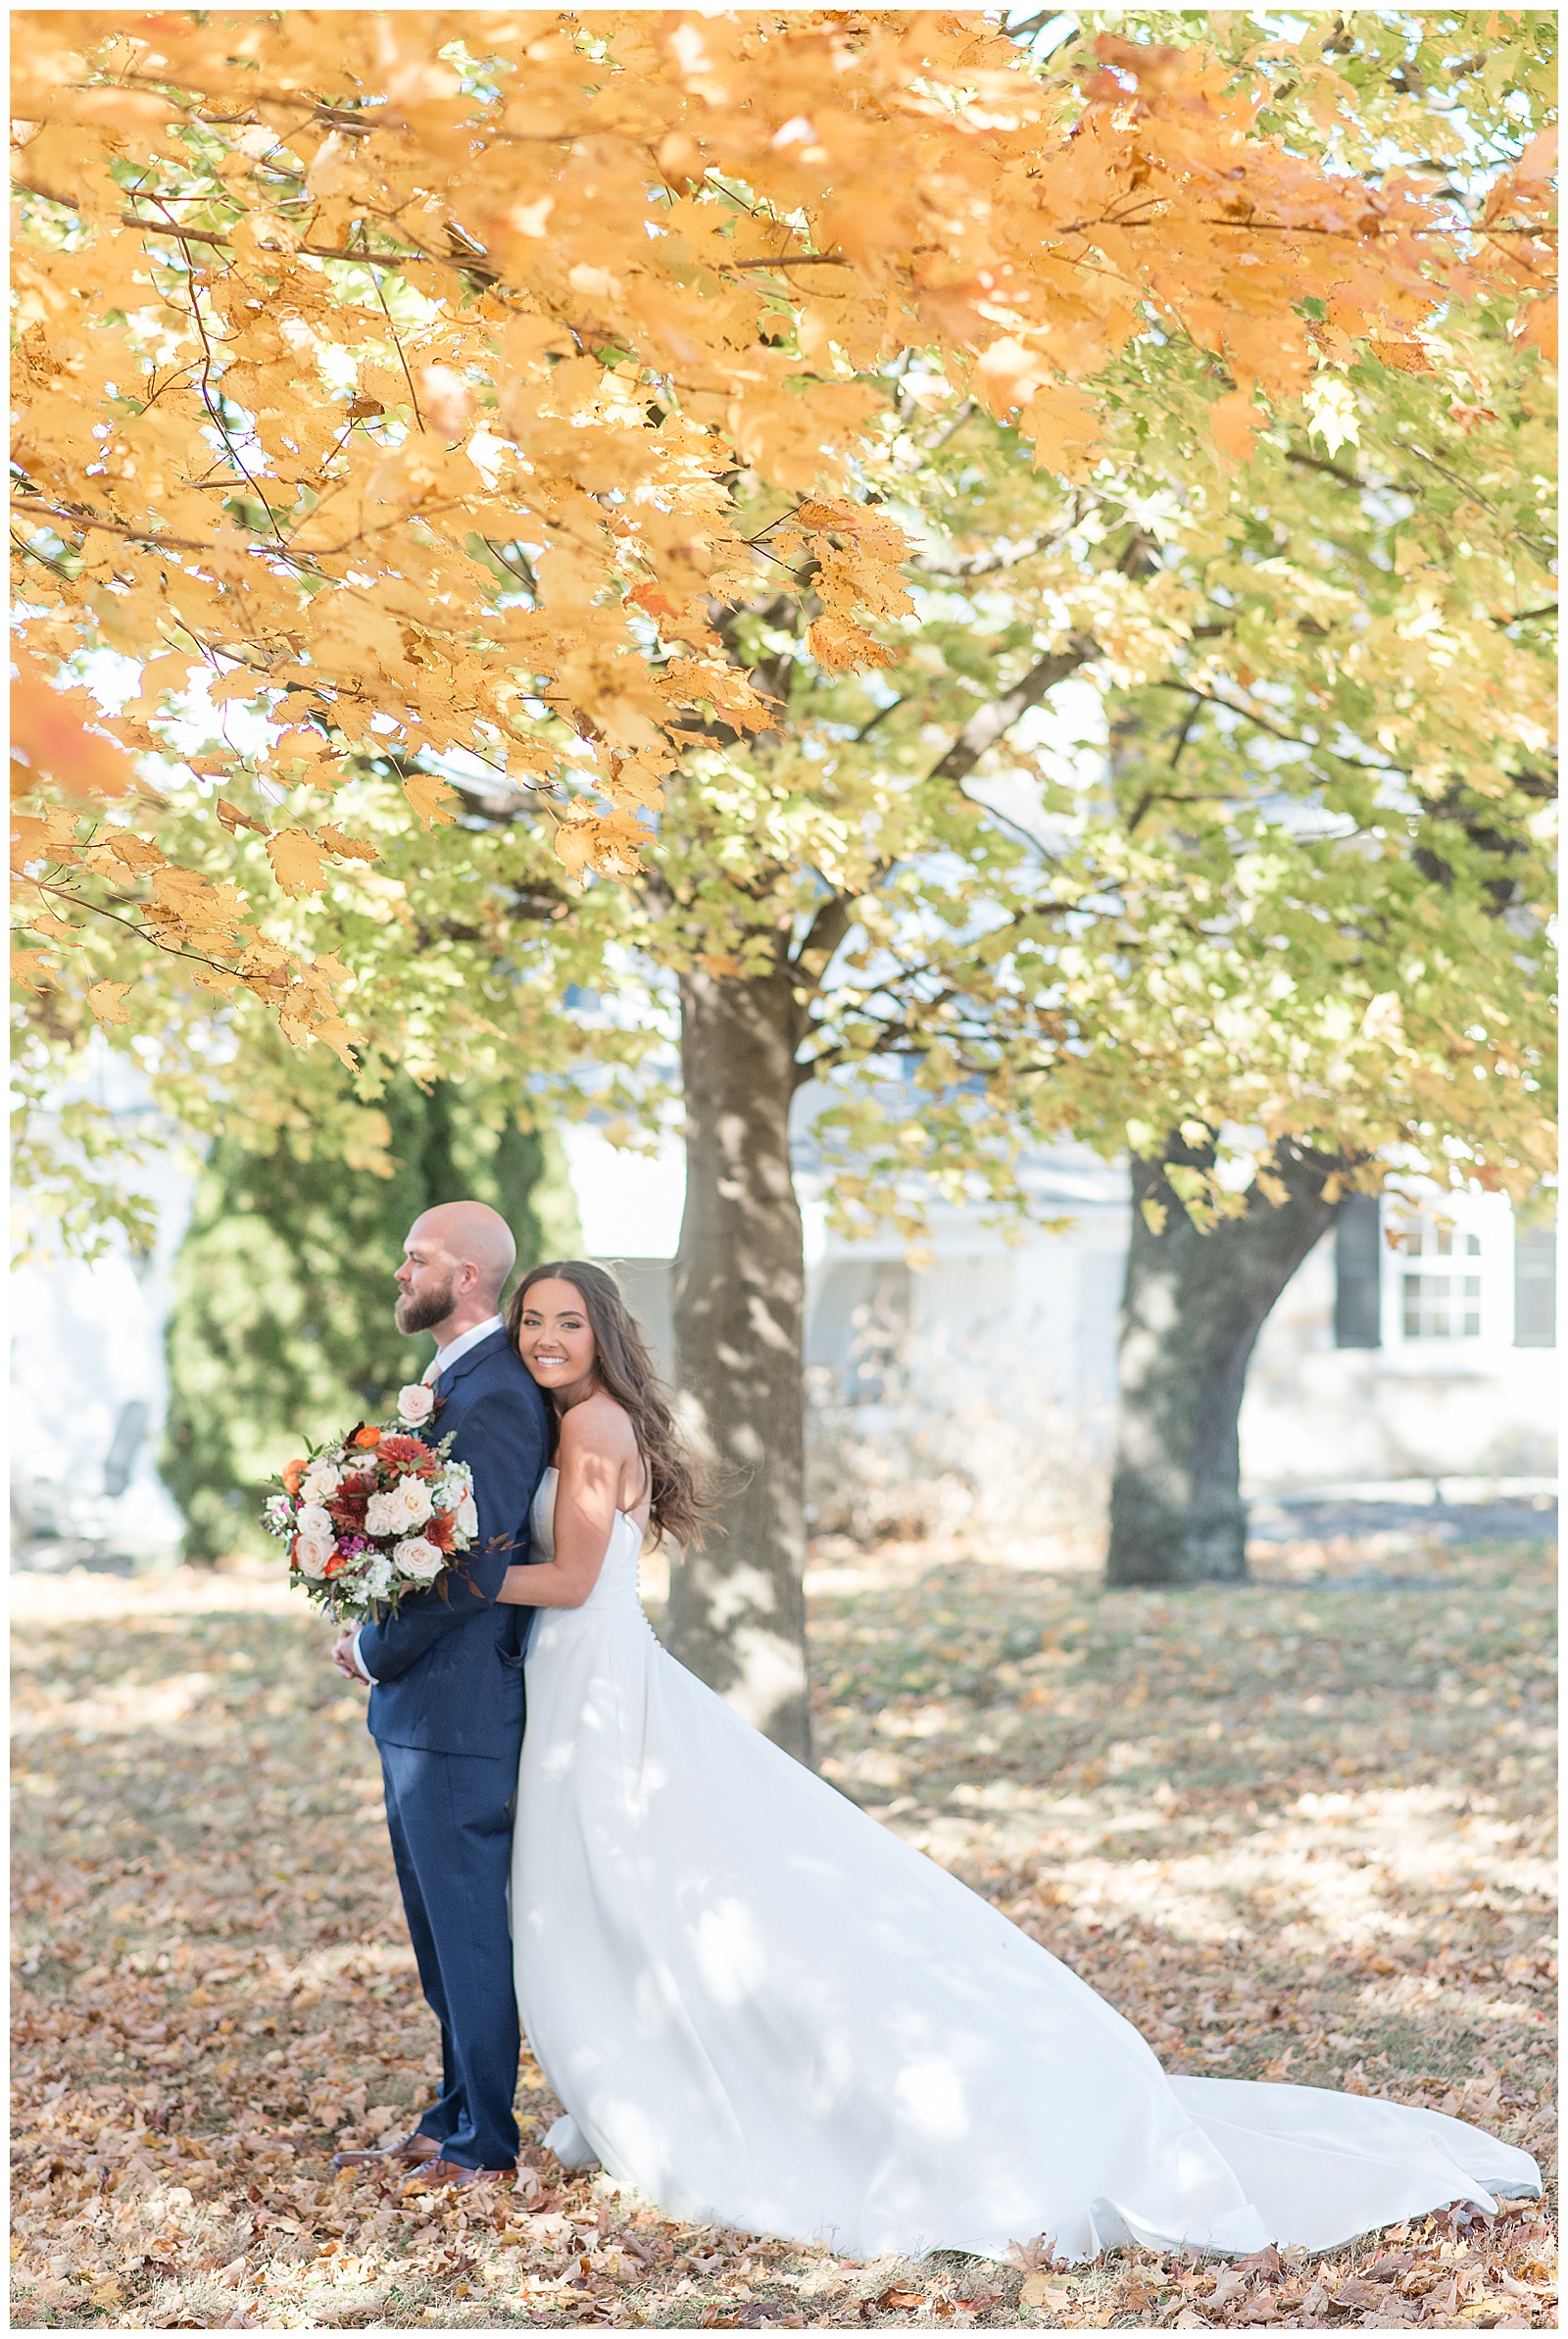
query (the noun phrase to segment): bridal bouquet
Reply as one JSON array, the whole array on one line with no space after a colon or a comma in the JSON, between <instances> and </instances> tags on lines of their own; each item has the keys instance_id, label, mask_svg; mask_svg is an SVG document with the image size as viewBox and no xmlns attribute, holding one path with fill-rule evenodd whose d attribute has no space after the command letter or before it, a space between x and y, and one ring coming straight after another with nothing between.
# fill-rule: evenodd
<instances>
[{"instance_id":1,"label":"bridal bouquet","mask_svg":"<svg viewBox=\"0 0 1568 2339\"><path fill-rule=\"evenodd\" d=\"M291 1578L337 1620L363 1621L394 1611L405 1592L434 1583L477 1536L478 1521L469 1468L450 1459L450 1436L433 1446L407 1432L433 1412L430 1391L419 1383L400 1391L398 1422L359 1424L346 1435L287 1464L264 1508L262 1525L289 1547Z\"/></svg>"}]
</instances>

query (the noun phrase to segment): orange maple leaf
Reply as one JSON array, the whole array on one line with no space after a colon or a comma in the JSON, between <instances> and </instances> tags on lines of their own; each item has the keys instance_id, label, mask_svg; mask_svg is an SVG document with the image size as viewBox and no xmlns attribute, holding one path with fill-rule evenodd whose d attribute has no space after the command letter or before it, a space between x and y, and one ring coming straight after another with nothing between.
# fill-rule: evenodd
<instances>
[{"instance_id":1,"label":"orange maple leaf","mask_svg":"<svg viewBox=\"0 0 1568 2339\"><path fill-rule=\"evenodd\" d=\"M56 690L35 674L24 671L11 689L11 725L13 758L24 759L23 770L13 771L14 792L25 793L47 778L77 800L121 797L135 790L136 778L121 749L92 725L98 711L84 690Z\"/></svg>"}]
</instances>

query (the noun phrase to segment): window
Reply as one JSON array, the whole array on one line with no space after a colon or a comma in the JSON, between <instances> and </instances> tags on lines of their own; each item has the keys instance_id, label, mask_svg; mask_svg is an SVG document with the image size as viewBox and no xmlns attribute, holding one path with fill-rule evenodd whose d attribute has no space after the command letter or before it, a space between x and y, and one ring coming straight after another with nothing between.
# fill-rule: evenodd
<instances>
[{"instance_id":1,"label":"window","mask_svg":"<svg viewBox=\"0 0 1568 2339\"><path fill-rule=\"evenodd\" d=\"M1380 1227L1381 1205L1377 1195L1353 1194L1344 1202L1335 1228L1335 1343L1338 1348L1375 1349L1381 1345L1381 1280L1382 1247Z\"/></svg>"},{"instance_id":2,"label":"window","mask_svg":"<svg viewBox=\"0 0 1568 2339\"><path fill-rule=\"evenodd\" d=\"M1398 1226L1392 1243L1401 1259L1401 1263L1399 1299L1401 1332L1405 1341L1479 1339L1482 1329L1481 1241L1475 1233L1436 1219L1427 1217Z\"/></svg>"},{"instance_id":3,"label":"window","mask_svg":"<svg viewBox=\"0 0 1568 2339\"><path fill-rule=\"evenodd\" d=\"M1514 1254L1514 1345L1530 1347L1555 1347L1556 1234L1552 1227L1540 1227L1516 1232Z\"/></svg>"}]
</instances>

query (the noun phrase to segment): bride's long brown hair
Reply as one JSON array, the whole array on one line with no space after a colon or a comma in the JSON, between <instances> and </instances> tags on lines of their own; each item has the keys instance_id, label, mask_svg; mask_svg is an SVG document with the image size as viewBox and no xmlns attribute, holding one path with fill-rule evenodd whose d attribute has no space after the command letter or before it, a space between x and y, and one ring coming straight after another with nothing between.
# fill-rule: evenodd
<instances>
[{"instance_id":1,"label":"bride's long brown hair","mask_svg":"<svg viewBox=\"0 0 1568 2339\"><path fill-rule=\"evenodd\" d=\"M546 1279L563 1279L578 1291L595 1342L594 1373L603 1388L628 1415L651 1480L650 1525L659 1541L667 1535L681 1545L700 1545L707 1499L693 1457L677 1428L669 1396L658 1372L646 1331L629 1308L614 1276L599 1265L580 1261L543 1263L530 1270L506 1304L505 1328L514 1348L518 1349L522 1317L530 1288ZM553 1446L559 1431L559 1416L551 1405Z\"/></svg>"}]
</instances>

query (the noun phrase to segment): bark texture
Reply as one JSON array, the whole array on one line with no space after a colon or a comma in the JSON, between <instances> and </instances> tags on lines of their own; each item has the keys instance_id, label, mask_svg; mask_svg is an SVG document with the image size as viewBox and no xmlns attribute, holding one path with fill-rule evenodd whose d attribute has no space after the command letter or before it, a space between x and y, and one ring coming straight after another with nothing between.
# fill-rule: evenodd
<instances>
[{"instance_id":1,"label":"bark texture","mask_svg":"<svg viewBox=\"0 0 1568 2339\"><path fill-rule=\"evenodd\" d=\"M687 1189L672 1298L678 1376L688 1421L717 1466L718 1498L704 1549L683 1554L672 1569L669 1620L672 1653L779 1746L808 1764L810 1744L804 1604L805 1508L803 1393L805 1274L801 1218L791 1172L788 1129L801 1014L795 995L800 973L786 961L774 974L746 981L692 972L681 980Z\"/></svg>"},{"instance_id":2,"label":"bark texture","mask_svg":"<svg viewBox=\"0 0 1568 2339\"><path fill-rule=\"evenodd\" d=\"M1167 1585L1246 1578L1246 1512L1240 1493L1239 1418L1250 1361L1259 1330L1287 1282L1344 1207L1323 1201L1323 1186L1338 1164L1315 1157L1282 1157L1278 1168L1289 1198L1275 1207L1254 1190L1247 1214L1200 1232L1168 1184L1160 1162L1134 1160L1131 1238L1120 1330L1120 1390L1107 1576L1112 1585ZM1162 1162L1205 1163L1208 1158L1173 1139L1163 1151ZM1164 1223L1156 1234L1145 1215L1145 1202L1164 1207Z\"/></svg>"}]
</instances>

